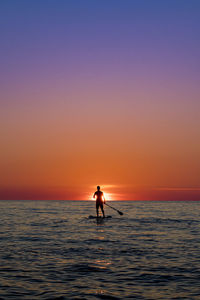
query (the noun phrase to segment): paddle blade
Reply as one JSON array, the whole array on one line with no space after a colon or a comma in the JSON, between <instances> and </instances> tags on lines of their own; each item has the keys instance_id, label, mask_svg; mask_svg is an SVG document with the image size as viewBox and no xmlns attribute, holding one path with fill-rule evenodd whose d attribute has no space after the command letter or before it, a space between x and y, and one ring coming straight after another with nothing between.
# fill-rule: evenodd
<instances>
[{"instance_id":1,"label":"paddle blade","mask_svg":"<svg viewBox=\"0 0 200 300\"><path fill-rule=\"evenodd\" d=\"M106 203L104 204L116 211L121 215L123 215L123 213L115 208Z\"/></svg>"}]
</instances>

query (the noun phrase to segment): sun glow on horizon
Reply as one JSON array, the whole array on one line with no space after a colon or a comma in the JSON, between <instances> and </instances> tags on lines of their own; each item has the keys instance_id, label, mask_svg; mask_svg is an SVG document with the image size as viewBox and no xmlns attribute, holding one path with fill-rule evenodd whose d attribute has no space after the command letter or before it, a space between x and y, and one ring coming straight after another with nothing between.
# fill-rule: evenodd
<instances>
[{"instance_id":1,"label":"sun glow on horizon","mask_svg":"<svg viewBox=\"0 0 200 300\"><path fill-rule=\"evenodd\" d=\"M104 196L106 201L109 200L107 201L112 201L113 199L112 198L112 194L110 193L105 193L104 191Z\"/></svg>"}]
</instances>

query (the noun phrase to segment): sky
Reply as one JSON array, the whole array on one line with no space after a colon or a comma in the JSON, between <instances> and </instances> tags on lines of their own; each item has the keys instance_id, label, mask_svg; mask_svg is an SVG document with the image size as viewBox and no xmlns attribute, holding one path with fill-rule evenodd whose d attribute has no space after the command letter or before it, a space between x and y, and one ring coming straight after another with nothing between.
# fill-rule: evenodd
<instances>
[{"instance_id":1,"label":"sky","mask_svg":"<svg viewBox=\"0 0 200 300\"><path fill-rule=\"evenodd\" d=\"M166 1L154 0L42 0L7 0L0 2L0 163L0 200L34 199L89 200L99 184L109 200L200 200L200 27L200 0L170 0Z\"/></svg>"}]
</instances>

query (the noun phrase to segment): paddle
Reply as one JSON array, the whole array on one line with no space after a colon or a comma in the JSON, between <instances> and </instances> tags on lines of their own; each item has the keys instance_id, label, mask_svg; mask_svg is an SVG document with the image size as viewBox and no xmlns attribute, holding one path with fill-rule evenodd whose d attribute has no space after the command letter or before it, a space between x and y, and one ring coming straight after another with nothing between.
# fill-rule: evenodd
<instances>
[{"instance_id":1,"label":"paddle","mask_svg":"<svg viewBox=\"0 0 200 300\"><path fill-rule=\"evenodd\" d=\"M116 211L121 215L123 215L123 213L115 208L111 206L106 203L104 204L108 206L111 208Z\"/></svg>"}]
</instances>

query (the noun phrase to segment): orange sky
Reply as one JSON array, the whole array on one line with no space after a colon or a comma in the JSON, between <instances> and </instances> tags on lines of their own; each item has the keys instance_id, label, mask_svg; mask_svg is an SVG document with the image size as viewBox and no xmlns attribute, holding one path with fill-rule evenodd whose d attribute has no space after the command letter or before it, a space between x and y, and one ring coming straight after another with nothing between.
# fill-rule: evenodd
<instances>
[{"instance_id":1,"label":"orange sky","mask_svg":"<svg viewBox=\"0 0 200 300\"><path fill-rule=\"evenodd\" d=\"M200 113L196 110L192 112L189 104L183 103L182 111L177 107L173 106L173 110L167 104L168 99L158 100L158 112L150 113L153 100L148 102L142 101L131 111L127 100L120 101L112 108L106 103L100 102L100 117L98 105L91 103L89 109L83 105L78 108L75 104L71 105L70 114L65 102L55 98L56 108L52 109L51 105L41 106L42 98L52 97L52 95L44 95L39 102L34 103L34 98L31 94L29 104L20 107L19 102L17 106L5 107L1 120L5 126L1 130L1 170L0 179L2 191L2 198L39 198L68 199L87 199L88 195L93 192L97 184L101 184L105 191L112 194L112 198L117 200L157 199L163 200L172 199L198 199L199 193L200 165L199 161L200 145L197 114ZM75 90L74 95L88 101L88 99L98 97L95 92L91 93L86 92L79 95ZM116 100L117 94L109 94L109 102L112 98ZM5 192L5 188L14 192Z\"/></svg>"}]
</instances>

